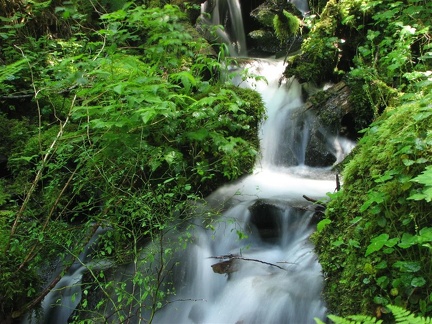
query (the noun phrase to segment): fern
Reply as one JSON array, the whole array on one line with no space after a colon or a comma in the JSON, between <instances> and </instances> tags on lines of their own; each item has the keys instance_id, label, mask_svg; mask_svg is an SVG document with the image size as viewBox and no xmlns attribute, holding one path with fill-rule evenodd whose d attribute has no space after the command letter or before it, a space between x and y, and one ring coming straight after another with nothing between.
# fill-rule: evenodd
<instances>
[{"instance_id":1,"label":"fern","mask_svg":"<svg viewBox=\"0 0 432 324\"><path fill-rule=\"evenodd\" d=\"M429 317L418 317L409 311L401 307L392 305L385 306L391 311L397 324L432 324L432 319ZM335 324L380 324L384 321L377 318L365 315L352 315L344 317L340 317L335 315L328 315L328 318ZM315 318L316 324L324 324L324 322L319 319Z\"/></svg>"},{"instance_id":2,"label":"fern","mask_svg":"<svg viewBox=\"0 0 432 324\"><path fill-rule=\"evenodd\" d=\"M369 316L363 315L353 315L345 317L345 318L333 315L329 315L328 318L336 324L381 324L382 320Z\"/></svg>"},{"instance_id":3,"label":"fern","mask_svg":"<svg viewBox=\"0 0 432 324\"><path fill-rule=\"evenodd\" d=\"M432 318L428 317L418 317L409 311L401 307L396 306L392 305L388 305L387 308L391 311L395 318L397 324L432 324Z\"/></svg>"}]
</instances>

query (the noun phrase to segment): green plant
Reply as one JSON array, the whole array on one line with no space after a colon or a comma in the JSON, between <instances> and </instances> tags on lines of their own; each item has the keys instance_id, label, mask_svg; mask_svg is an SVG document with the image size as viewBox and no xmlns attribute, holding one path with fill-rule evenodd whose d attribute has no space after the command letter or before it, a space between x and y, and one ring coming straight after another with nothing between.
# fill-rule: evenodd
<instances>
[{"instance_id":1,"label":"green plant","mask_svg":"<svg viewBox=\"0 0 432 324\"><path fill-rule=\"evenodd\" d=\"M428 317L417 316L412 313L404 308L392 305L388 305L386 308L386 312L390 312L394 317L395 323L414 324L428 324L432 323L432 319ZM378 324L383 323L383 320L373 317L365 315L354 315L343 317L332 315L328 315L328 317L333 323L338 324ZM320 320L315 318L316 324L325 324Z\"/></svg>"},{"instance_id":2,"label":"green plant","mask_svg":"<svg viewBox=\"0 0 432 324\"><path fill-rule=\"evenodd\" d=\"M319 85L330 80L335 80L340 78L338 64L340 57L343 53L341 49L345 40L338 37L337 32L339 22L336 17L340 16L338 5L336 1L330 0L319 18L313 25L309 33L306 35L301 47L302 53L296 56L292 59L291 64L285 73L289 75L293 75L301 81L312 82Z\"/></svg>"},{"instance_id":3,"label":"green plant","mask_svg":"<svg viewBox=\"0 0 432 324\"><path fill-rule=\"evenodd\" d=\"M342 314L358 309L365 311L377 305L383 306L390 304L407 307L411 310L424 315L430 314L432 310L430 295L430 248L431 240L428 220L430 216L429 205L429 193L428 162L432 152L428 127L431 117L427 103L431 96L426 96L422 100L410 102L388 111L373 124L360 142L355 154L344 168L344 186L342 191L329 202L327 212L327 226L324 222L319 224L320 231L316 233L317 245L325 271L330 279L327 288L328 299L334 301L336 290L339 295L342 289L358 291L357 299L362 301L359 307L342 301L335 309Z\"/></svg>"},{"instance_id":4,"label":"green plant","mask_svg":"<svg viewBox=\"0 0 432 324\"><path fill-rule=\"evenodd\" d=\"M205 54L205 43L200 39L192 39L186 30L184 15L175 7L149 8L128 3L124 8L101 16L101 28L94 31L80 29L69 38L55 39L48 37L30 38L17 49L7 48L7 63L1 74L2 96L8 101L19 95L31 109L23 123L17 121L7 142L21 138L7 156L9 178L2 182L0 232L2 236L0 255L2 268L0 321L16 318L37 307L62 276L41 278L38 272L60 259L66 272L99 227L107 230L100 237L91 255L97 262L80 261L87 271L82 298L75 320L98 319L111 315L121 321L144 311L150 321L172 291L169 282L162 279L170 275L173 255L187 244L191 230L187 226L196 203L216 186L227 179L234 179L249 171L256 157L258 124L264 112L260 96L251 90L234 88L219 78L223 63ZM186 237L169 237L176 227L186 229ZM118 283L113 275L114 269L125 275L125 283ZM91 292L104 299L95 305ZM60 7L56 14L65 15L67 9ZM133 271L125 271L125 264L132 264ZM1 120L8 123L11 119L1 114ZM151 240L156 246L146 248Z\"/></svg>"}]
</instances>

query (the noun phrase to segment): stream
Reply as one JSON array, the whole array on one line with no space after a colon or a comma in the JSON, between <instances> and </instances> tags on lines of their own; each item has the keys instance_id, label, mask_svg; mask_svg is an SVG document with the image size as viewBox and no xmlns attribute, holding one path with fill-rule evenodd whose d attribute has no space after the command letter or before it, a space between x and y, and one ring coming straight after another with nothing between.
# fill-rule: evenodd
<instances>
[{"instance_id":1,"label":"stream","mask_svg":"<svg viewBox=\"0 0 432 324\"><path fill-rule=\"evenodd\" d=\"M319 199L325 197L327 192L334 192L336 186L335 177L330 166L320 168L307 166L304 162L314 117L311 113L303 112L302 86L294 79L283 79L284 60L249 58L239 65L231 67L231 73L237 73L245 69L254 74L264 76L267 81L234 77L233 81L236 85L255 89L261 94L267 109L267 116L260 129L260 153L252 174L218 189L206 199L209 207L222 211L216 226L210 230L197 226L193 243L189 244L174 272L175 298L155 314L153 323L278 323L301 324L315 323L314 318L325 319L326 308L321 296L323 281L321 269L309 238L316 227L315 206L304 198ZM61 302L63 306L49 310L49 301L52 297L48 294L43 304L46 312L45 323L66 323L77 304L79 298L72 303L67 297ZM239 31L241 11L237 1L214 1L213 24L220 24L221 18L214 13L228 12L236 22L230 30ZM221 31L221 38L227 41L238 56L245 54L244 36L234 36ZM83 274L83 267L76 266L75 272L65 277L63 285L69 288L80 281ZM343 142L328 141L326 149L334 154L337 161L341 159L339 146ZM202 6L209 6L207 2Z\"/></svg>"},{"instance_id":2,"label":"stream","mask_svg":"<svg viewBox=\"0 0 432 324\"><path fill-rule=\"evenodd\" d=\"M202 229L198 231L195 243L189 246L181 269L177 269L178 277L184 284L174 297L182 303L172 303L157 313L154 322L162 323L196 323L315 323L314 318L325 318L326 309L321 297L323 282L321 269L309 239L315 228L314 207L304 199L303 195L318 199L335 190L335 177L328 168L312 168L303 164L307 141L313 116L302 113L301 85L295 80L286 80L280 84L283 61L268 59L248 60L247 68L266 77L268 84L263 81L242 82L239 86L252 87L261 93L266 105L268 118L263 122L260 133L261 153L253 173L237 182L221 187L206 199L211 207L224 209L217 232ZM218 268L218 262L220 266L228 265L228 269ZM244 234L244 238L239 240L239 232Z\"/></svg>"}]
</instances>

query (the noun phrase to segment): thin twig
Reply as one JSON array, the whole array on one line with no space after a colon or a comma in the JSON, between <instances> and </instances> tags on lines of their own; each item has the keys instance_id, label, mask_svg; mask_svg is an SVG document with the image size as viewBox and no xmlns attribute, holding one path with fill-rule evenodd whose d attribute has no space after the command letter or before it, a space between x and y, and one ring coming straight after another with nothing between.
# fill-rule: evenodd
<instances>
[{"instance_id":1,"label":"thin twig","mask_svg":"<svg viewBox=\"0 0 432 324\"><path fill-rule=\"evenodd\" d=\"M63 277L63 273L61 273L56 277L55 277L43 291L34 299L20 309L14 312L12 315L13 318L18 318L40 303L45 297L49 293L50 293L55 286L61 279ZM88 238L85 242L85 244L88 244L95 233L99 226L98 224L94 224L92 228L91 232L89 233ZM78 256L71 253L81 264L81 265L86 266L81 261ZM74 260L67 266L66 271L74 264Z\"/></svg>"},{"instance_id":2,"label":"thin twig","mask_svg":"<svg viewBox=\"0 0 432 324\"><path fill-rule=\"evenodd\" d=\"M249 261L256 262L272 266L279 268L279 269L287 271L286 269L273 263L271 263L264 261L256 259L246 258L242 257L238 255L228 254L230 255L218 256L213 256L208 258L218 259L222 259L239 260Z\"/></svg>"}]
</instances>

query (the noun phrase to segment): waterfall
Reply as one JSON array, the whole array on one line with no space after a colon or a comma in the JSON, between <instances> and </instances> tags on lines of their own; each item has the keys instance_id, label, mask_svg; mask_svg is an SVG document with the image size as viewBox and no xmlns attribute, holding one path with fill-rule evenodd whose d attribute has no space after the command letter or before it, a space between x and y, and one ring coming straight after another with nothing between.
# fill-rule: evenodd
<instances>
[{"instance_id":1,"label":"waterfall","mask_svg":"<svg viewBox=\"0 0 432 324\"><path fill-rule=\"evenodd\" d=\"M240 3L240 0L208 0L203 3L201 8L204 24L208 26L214 26L215 30L209 32L211 33L215 33L220 42L227 45L231 56L247 56L246 39ZM209 14L211 18L209 20L206 14Z\"/></svg>"},{"instance_id":2,"label":"waterfall","mask_svg":"<svg viewBox=\"0 0 432 324\"><path fill-rule=\"evenodd\" d=\"M321 296L323 281L321 270L309 239L315 228L314 207L304 199L303 194L318 200L335 189L335 180L328 168L312 168L306 165L305 156L314 116L303 111L302 86L294 79L285 79L281 76L284 69L283 61L270 59L251 59L230 71L246 70L256 75L264 76L266 81L256 80L252 77L245 80L234 75L232 80L236 85L255 89L261 94L266 107L268 118L262 123L260 131L260 154L252 174L238 181L221 187L206 198L209 209L222 211L213 228L201 227L203 221L197 217L193 233L194 237L187 249L177 256L180 262L173 267L174 274L172 278L175 291L163 308L157 311L153 323L286 323L301 324L314 323L314 317L325 319L326 308ZM218 29L219 37L231 46L232 55L246 55L246 47L239 0L207 0L202 9L213 14L209 23L225 26L224 30ZM66 323L78 303L81 292L78 284L85 270L79 261L42 302L46 310L51 302L61 299L61 307L47 310L46 323ZM341 138L334 138L334 153L339 161L347 145ZM148 317L146 313L128 320L137 323ZM73 300L68 297L68 288L77 297ZM36 322L35 317L29 321Z\"/></svg>"},{"instance_id":3,"label":"waterfall","mask_svg":"<svg viewBox=\"0 0 432 324\"><path fill-rule=\"evenodd\" d=\"M288 2L290 2L295 5L300 12L302 12L303 15L306 15L308 13L309 9L308 1L302 0L288 0Z\"/></svg>"},{"instance_id":4,"label":"waterfall","mask_svg":"<svg viewBox=\"0 0 432 324\"><path fill-rule=\"evenodd\" d=\"M301 87L296 80L281 81L282 62L274 60L250 60L242 66L266 77L267 82L250 80L246 82L237 77L232 80L240 86L254 88L261 93L267 108L268 118L263 122L260 133L262 155L257 161L253 174L237 182L223 186L207 198L209 206L225 208L220 220L220 227L214 232L197 227L196 240L181 258L182 262L176 272L189 274L178 278L182 278L178 284L177 294L171 303L156 314L154 323L170 323L174 319L179 323L314 323L314 317L324 318L326 309L321 297L323 281L321 269L308 238L314 229L313 214L301 196L305 194L314 198L321 198L328 192L334 191L335 182L326 169L311 168L304 165L305 139L309 134L308 125L312 116L303 116L299 110L302 106ZM221 261L231 263L236 270L223 275L211 268L222 264L220 259L212 259L213 256L227 256ZM246 234L247 238L239 240L238 231ZM183 300L179 304L174 300Z\"/></svg>"},{"instance_id":5,"label":"waterfall","mask_svg":"<svg viewBox=\"0 0 432 324\"><path fill-rule=\"evenodd\" d=\"M260 92L267 109L267 119L261 130L261 150L262 158L260 162L265 166L270 166L283 165L287 166L304 164L307 142L310 132L312 119L310 113L302 111L302 88L298 81L293 78L286 80L281 74L284 70L284 62L280 60L266 59L256 59L247 62L243 65L243 69L247 69L250 74L263 76L266 80L255 81L251 77L247 83L236 76L233 80L234 83L241 87L253 88Z\"/></svg>"},{"instance_id":6,"label":"waterfall","mask_svg":"<svg viewBox=\"0 0 432 324\"><path fill-rule=\"evenodd\" d=\"M172 280L176 294L170 297L164 307L156 312L153 323L245 323L290 323L313 324L315 317L325 319L326 308L321 296L323 281L321 270L309 239L314 230L314 209L302 198L304 194L316 199L324 197L327 192L334 191L335 181L327 168L312 168L304 165L305 142L303 137L309 134L307 125L313 117L301 114L302 101L300 85L294 80L281 81L281 61L260 59L248 61L243 67L265 75L267 82L262 81L233 79L239 86L255 88L261 93L266 105L268 118L261 124L260 139L263 153L256 163L253 174L233 183L221 187L207 198L208 208L223 210L213 229L203 227L201 218L197 218L193 233L194 238L187 248L178 254L176 259L181 261L173 267ZM43 303L45 311L43 323L67 323L81 296L80 281L85 269L79 260L45 299ZM132 324L150 317L144 312L140 318L128 318ZM126 282L122 275L127 274L128 269L119 269L119 282ZM217 269L227 261L233 270L227 271ZM50 303L57 303L60 298L60 307L48 308ZM89 265L85 250L80 258ZM291 148L281 156L277 151ZM39 323L34 316L27 322ZM103 268L110 265L96 265L95 268ZM117 322L113 316L110 322Z\"/></svg>"}]
</instances>

